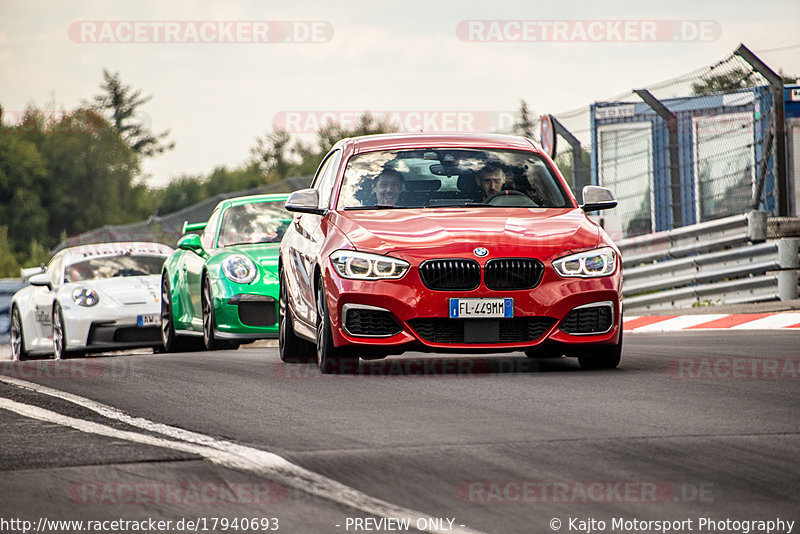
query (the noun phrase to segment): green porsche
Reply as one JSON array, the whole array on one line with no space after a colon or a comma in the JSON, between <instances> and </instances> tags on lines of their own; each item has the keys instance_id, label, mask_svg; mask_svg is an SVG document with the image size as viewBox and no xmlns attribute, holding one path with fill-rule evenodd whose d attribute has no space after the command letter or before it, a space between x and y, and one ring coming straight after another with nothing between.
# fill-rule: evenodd
<instances>
[{"instance_id":1,"label":"green porsche","mask_svg":"<svg viewBox=\"0 0 800 534\"><path fill-rule=\"evenodd\" d=\"M161 328L164 351L171 352L200 348L200 339L206 349L238 348L240 344L259 339L278 337L277 307L279 294L278 261L280 241L292 220L292 215L283 208L287 194L274 194L233 198L222 201L215 208L207 223L184 224L184 236L178 241L177 249L164 263L161 280Z\"/></svg>"}]
</instances>

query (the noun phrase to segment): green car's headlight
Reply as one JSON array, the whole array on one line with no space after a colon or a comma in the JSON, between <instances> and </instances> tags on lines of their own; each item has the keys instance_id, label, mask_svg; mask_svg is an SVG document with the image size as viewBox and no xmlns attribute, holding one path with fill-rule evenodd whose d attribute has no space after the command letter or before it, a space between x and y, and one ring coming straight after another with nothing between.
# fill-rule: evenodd
<instances>
[{"instance_id":1,"label":"green car's headlight","mask_svg":"<svg viewBox=\"0 0 800 534\"><path fill-rule=\"evenodd\" d=\"M73 290L72 295L73 300L76 305L84 307L90 307L96 305L99 301L99 295L92 289L80 287Z\"/></svg>"},{"instance_id":2,"label":"green car's headlight","mask_svg":"<svg viewBox=\"0 0 800 534\"><path fill-rule=\"evenodd\" d=\"M341 277L350 279L367 280L398 279L405 275L411 265L407 262L396 258L347 250L338 250L331 255L331 260L335 270Z\"/></svg>"},{"instance_id":3,"label":"green car's headlight","mask_svg":"<svg viewBox=\"0 0 800 534\"><path fill-rule=\"evenodd\" d=\"M257 277L258 271L253 261L242 255L236 254L227 257L222 263L222 271L227 278L233 282L242 284L246 284L251 282Z\"/></svg>"},{"instance_id":4,"label":"green car's headlight","mask_svg":"<svg viewBox=\"0 0 800 534\"><path fill-rule=\"evenodd\" d=\"M578 277L587 278L607 276L613 274L616 270L616 252L610 246L601 248L567 256L553 261L553 266L558 274L563 277Z\"/></svg>"}]
</instances>

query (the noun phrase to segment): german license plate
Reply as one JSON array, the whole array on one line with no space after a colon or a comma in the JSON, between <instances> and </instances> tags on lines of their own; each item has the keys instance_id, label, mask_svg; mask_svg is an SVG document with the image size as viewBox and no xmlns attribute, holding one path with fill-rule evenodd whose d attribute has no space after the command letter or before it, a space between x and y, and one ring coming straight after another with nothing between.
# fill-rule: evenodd
<instances>
[{"instance_id":1,"label":"german license plate","mask_svg":"<svg viewBox=\"0 0 800 534\"><path fill-rule=\"evenodd\" d=\"M511 318L514 316L513 311L513 298L451 298L449 306L449 318Z\"/></svg>"},{"instance_id":2,"label":"german license plate","mask_svg":"<svg viewBox=\"0 0 800 534\"><path fill-rule=\"evenodd\" d=\"M149 314L147 315L139 315L137 321L138 326L141 327L155 326L160 325L160 314Z\"/></svg>"}]
</instances>

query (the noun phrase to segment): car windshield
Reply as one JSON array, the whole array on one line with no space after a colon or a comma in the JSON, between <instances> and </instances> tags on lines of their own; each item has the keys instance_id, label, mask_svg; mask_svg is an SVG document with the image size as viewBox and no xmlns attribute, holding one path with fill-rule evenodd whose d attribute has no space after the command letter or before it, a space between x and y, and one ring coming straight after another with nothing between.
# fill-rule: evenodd
<instances>
[{"instance_id":1,"label":"car windshield","mask_svg":"<svg viewBox=\"0 0 800 534\"><path fill-rule=\"evenodd\" d=\"M121 255L119 256L101 256L74 263L66 266L65 271L65 282L69 283L88 280L124 277L154 275L160 274L162 266L165 260L165 256L141 255Z\"/></svg>"},{"instance_id":2,"label":"car windshield","mask_svg":"<svg viewBox=\"0 0 800 534\"><path fill-rule=\"evenodd\" d=\"M222 247L245 244L266 243L279 243L291 221L291 215L284 207L284 201L271 201L269 202L257 202L233 206L227 209L223 216L219 237L218 246Z\"/></svg>"},{"instance_id":3,"label":"car windshield","mask_svg":"<svg viewBox=\"0 0 800 534\"><path fill-rule=\"evenodd\" d=\"M568 196L545 162L533 152L478 149L432 149L421 149L369 152L352 157L347 165L338 202L338 209L427 208L453 206L476 207L496 206L537 208L567 208L572 206Z\"/></svg>"}]
</instances>

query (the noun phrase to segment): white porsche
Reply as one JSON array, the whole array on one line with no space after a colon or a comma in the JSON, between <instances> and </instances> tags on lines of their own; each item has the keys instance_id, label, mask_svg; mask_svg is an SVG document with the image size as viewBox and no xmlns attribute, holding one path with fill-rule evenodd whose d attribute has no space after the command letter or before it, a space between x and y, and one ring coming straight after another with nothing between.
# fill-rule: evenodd
<instances>
[{"instance_id":1,"label":"white porsche","mask_svg":"<svg viewBox=\"0 0 800 534\"><path fill-rule=\"evenodd\" d=\"M82 356L86 353L148 346L157 347L161 345L160 319L160 278L163 261L174 251L169 246L152 243L125 242L89 245L67 248L58 252L45 268L24 269L23 276L31 283L12 296L10 330L13 360L21 360L30 355L54 354L55 359Z\"/></svg>"}]
</instances>

